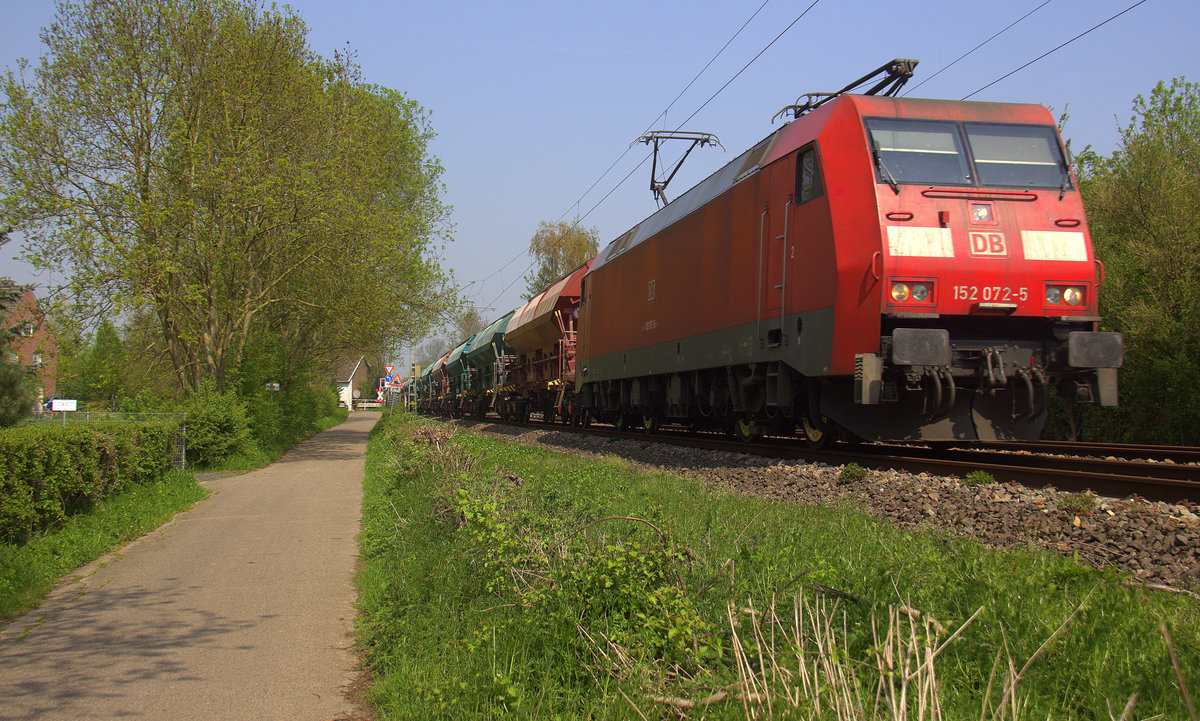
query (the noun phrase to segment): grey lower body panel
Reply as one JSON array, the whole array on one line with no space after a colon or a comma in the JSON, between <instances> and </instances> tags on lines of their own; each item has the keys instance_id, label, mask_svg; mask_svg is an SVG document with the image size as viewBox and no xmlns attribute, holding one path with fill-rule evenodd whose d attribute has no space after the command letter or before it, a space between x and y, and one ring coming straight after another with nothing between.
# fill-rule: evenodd
<instances>
[{"instance_id":1,"label":"grey lower body panel","mask_svg":"<svg viewBox=\"0 0 1200 721\"><path fill-rule=\"evenodd\" d=\"M834 308L827 308L799 314L748 324L589 359L579 372L578 384L609 380L635 378L775 361L783 362L805 376L828 375L832 353L834 322Z\"/></svg>"}]
</instances>

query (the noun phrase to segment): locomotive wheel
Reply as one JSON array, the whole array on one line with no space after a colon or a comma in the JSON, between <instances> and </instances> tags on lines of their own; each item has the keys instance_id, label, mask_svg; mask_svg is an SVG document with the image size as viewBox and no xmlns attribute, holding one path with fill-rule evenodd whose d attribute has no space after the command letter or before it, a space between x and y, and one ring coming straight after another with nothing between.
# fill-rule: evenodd
<instances>
[{"instance_id":1,"label":"locomotive wheel","mask_svg":"<svg viewBox=\"0 0 1200 721\"><path fill-rule=\"evenodd\" d=\"M822 416L816 424L806 414L802 420L802 426L807 444L814 449L823 449L828 447L833 442L834 430L830 421L826 418Z\"/></svg>"},{"instance_id":2,"label":"locomotive wheel","mask_svg":"<svg viewBox=\"0 0 1200 721\"><path fill-rule=\"evenodd\" d=\"M761 434L758 432L752 419L739 418L733 421L733 433L738 440L744 443L750 443L758 440Z\"/></svg>"}]
</instances>

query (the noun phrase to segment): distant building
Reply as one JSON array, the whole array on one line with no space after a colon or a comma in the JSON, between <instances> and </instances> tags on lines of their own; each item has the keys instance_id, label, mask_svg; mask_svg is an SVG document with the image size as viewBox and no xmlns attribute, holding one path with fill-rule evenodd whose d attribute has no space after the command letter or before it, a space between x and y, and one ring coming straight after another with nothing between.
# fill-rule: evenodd
<instances>
[{"instance_id":1,"label":"distant building","mask_svg":"<svg viewBox=\"0 0 1200 721\"><path fill-rule=\"evenodd\" d=\"M334 381L340 404L348 408L353 408L353 391L366 383L371 383L377 380L364 356L360 356L356 359L343 361L337 364L334 369Z\"/></svg>"},{"instance_id":2,"label":"distant building","mask_svg":"<svg viewBox=\"0 0 1200 721\"><path fill-rule=\"evenodd\" d=\"M32 286L20 286L9 282L0 286L0 290L4 296L11 295L8 291L17 290L20 294L15 300L5 303L0 298L0 326L14 330L15 334L8 349L11 359L34 369L36 399L35 412L40 410L44 400L56 396L57 345L49 330L44 314L39 307Z\"/></svg>"}]
</instances>

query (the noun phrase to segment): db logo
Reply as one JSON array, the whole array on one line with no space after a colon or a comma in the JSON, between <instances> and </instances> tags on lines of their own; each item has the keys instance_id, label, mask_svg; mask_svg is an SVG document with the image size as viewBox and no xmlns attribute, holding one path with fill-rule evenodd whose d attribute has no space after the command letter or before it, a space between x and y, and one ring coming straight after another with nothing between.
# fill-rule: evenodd
<instances>
[{"instance_id":1,"label":"db logo","mask_svg":"<svg viewBox=\"0 0 1200 721\"><path fill-rule=\"evenodd\" d=\"M1004 234L996 232L988 232L970 231L968 235L970 246L970 255L977 256L1004 257L1008 256Z\"/></svg>"}]
</instances>

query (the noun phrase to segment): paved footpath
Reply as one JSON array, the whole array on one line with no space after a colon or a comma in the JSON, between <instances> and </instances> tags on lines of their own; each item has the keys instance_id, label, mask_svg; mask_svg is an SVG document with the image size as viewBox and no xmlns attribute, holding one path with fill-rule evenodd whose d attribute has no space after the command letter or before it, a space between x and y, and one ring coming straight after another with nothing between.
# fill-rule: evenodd
<instances>
[{"instance_id":1,"label":"paved footpath","mask_svg":"<svg viewBox=\"0 0 1200 721\"><path fill-rule=\"evenodd\" d=\"M357 411L342 425L303 442L269 468L205 483L214 495L147 536L69 576L38 609L0 629L0 719L323 720L352 716L356 711L343 692L354 676L352 625L354 596L353 578L367 436L380 414Z\"/></svg>"}]
</instances>

